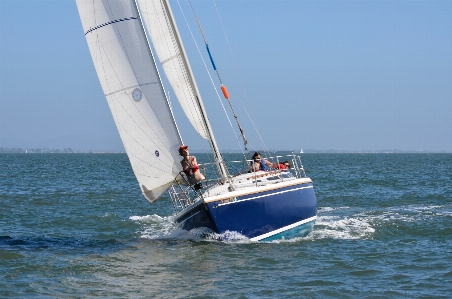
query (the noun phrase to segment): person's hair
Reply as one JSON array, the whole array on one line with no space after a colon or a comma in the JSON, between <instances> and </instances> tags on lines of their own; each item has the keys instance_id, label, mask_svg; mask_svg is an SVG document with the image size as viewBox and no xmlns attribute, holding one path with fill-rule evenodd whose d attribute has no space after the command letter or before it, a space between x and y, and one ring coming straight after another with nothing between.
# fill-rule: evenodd
<instances>
[{"instance_id":1,"label":"person's hair","mask_svg":"<svg viewBox=\"0 0 452 299\"><path fill-rule=\"evenodd\" d=\"M262 156L261 155L259 152L255 152L252 157L252 159L254 159L258 156Z\"/></svg>"},{"instance_id":2,"label":"person's hair","mask_svg":"<svg viewBox=\"0 0 452 299\"><path fill-rule=\"evenodd\" d=\"M180 145L179 151L179 155L182 156L184 155L182 154L184 150L185 152L186 148L188 151L188 146L184 145L182 145L181 147Z\"/></svg>"}]
</instances>

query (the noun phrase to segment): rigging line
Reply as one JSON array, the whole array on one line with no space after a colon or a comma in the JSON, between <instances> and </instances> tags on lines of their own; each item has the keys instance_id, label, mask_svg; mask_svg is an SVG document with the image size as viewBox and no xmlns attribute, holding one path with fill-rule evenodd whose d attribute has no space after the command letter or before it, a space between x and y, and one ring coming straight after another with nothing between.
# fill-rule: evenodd
<instances>
[{"instance_id":1,"label":"rigging line","mask_svg":"<svg viewBox=\"0 0 452 299\"><path fill-rule=\"evenodd\" d=\"M178 4L185 21L193 40L196 47L209 77L213 87L216 93L220 103L223 109L229 123L235 136L237 142L242 151L243 151L240 144L239 139L237 136L231 121L224 105L222 101L218 91L213 80L209 70L200 50L195 38L186 18L179 1L177 1Z\"/></svg>"},{"instance_id":2,"label":"rigging line","mask_svg":"<svg viewBox=\"0 0 452 299\"><path fill-rule=\"evenodd\" d=\"M219 72L217 69L210 51L206 38L199 20L191 4L190 0L188 0L189 5L196 20L201 33L212 65L216 73L221 85L221 89L224 96L228 101L230 107L234 117L236 121L244 143L245 150L247 150L247 144L248 142L246 138L237 116L234 110L231 102L229 98L229 94L226 87L223 83L220 76Z\"/></svg>"},{"instance_id":3,"label":"rigging line","mask_svg":"<svg viewBox=\"0 0 452 299\"><path fill-rule=\"evenodd\" d=\"M246 91L244 87L242 79L238 70L236 61L234 57L232 49L228 38L226 32L217 6L216 1L213 1L215 6L220 23L231 55L233 60L235 69L239 79L241 87L242 87L242 91L245 95L245 99L248 98ZM268 151L267 147L252 117L248 111L241 98L239 98L240 103L241 102L242 106L251 122L255 130L258 135L260 140L266 151ZM254 147L250 145L250 146L254 149Z\"/></svg>"}]
</instances>

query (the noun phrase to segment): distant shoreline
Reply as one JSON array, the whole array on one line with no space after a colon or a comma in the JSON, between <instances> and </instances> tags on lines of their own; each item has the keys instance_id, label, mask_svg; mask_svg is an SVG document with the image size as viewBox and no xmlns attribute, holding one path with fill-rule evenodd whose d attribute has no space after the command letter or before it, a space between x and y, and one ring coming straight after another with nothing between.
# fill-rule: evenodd
<instances>
[{"instance_id":1,"label":"distant shoreline","mask_svg":"<svg viewBox=\"0 0 452 299\"><path fill-rule=\"evenodd\" d=\"M37 148L32 149L30 148L0 148L0 154L2 153L19 154L35 154L33 153L44 154L52 153L59 154L75 154L79 153L88 154L93 154L112 153L116 153L125 154L125 151L113 151L91 150L74 150L70 148L63 149L63 150L59 149Z\"/></svg>"},{"instance_id":2,"label":"distant shoreline","mask_svg":"<svg viewBox=\"0 0 452 299\"><path fill-rule=\"evenodd\" d=\"M304 154L397 154L450 154L452 151L448 151L404 150L362 150L358 151L344 150L321 150L307 149L301 154L297 151L285 150L270 150L269 153L282 152L291 153L303 155ZM50 153L57 154L75 154L79 153L88 154L125 154L125 151L92 150L79 150L81 149L74 150L70 148L62 149L34 148L35 149L27 148L0 148L0 154L4 153L13 154L29 154L33 153L46 154ZM235 150L222 150L223 154L228 154L241 153L241 151ZM193 149L192 152L197 154L210 153L203 150L199 150ZM261 152L265 152L262 149Z\"/></svg>"}]
</instances>

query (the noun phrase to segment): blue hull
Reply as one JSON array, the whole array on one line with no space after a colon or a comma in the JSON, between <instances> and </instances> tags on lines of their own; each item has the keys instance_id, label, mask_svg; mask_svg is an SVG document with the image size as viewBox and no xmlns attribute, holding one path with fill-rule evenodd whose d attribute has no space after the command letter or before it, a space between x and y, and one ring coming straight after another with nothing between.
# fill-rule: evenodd
<instances>
[{"instance_id":1,"label":"blue hull","mask_svg":"<svg viewBox=\"0 0 452 299\"><path fill-rule=\"evenodd\" d=\"M207 227L216 232L216 228L213 223L210 216L208 211L205 206L202 202L198 202L194 207L176 219L176 223L177 222L181 228L188 231L195 228L203 227Z\"/></svg>"},{"instance_id":2,"label":"blue hull","mask_svg":"<svg viewBox=\"0 0 452 299\"><path fill-rule=\"evenodd\" d=\"M236 231L253 240L266 240L287 239L306 236L312 229L316 218L317 208L317 202L312 183L305 183L279 188L275 185L274 189L262 192L243 195L235 198L230 202L219 201L206 203L200 202L191 209L177 218L182 228L188 230L198 227L207 227L220 234L229 231Z\"/></svg>"}]
</instances>

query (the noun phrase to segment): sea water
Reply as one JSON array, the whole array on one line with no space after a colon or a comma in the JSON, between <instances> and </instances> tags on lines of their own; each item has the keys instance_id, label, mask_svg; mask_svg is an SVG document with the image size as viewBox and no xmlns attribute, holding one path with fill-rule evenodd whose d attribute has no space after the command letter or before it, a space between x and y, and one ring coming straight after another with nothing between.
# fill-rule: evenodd
<instances>
[{"instance_id":1,"label":"sea water","mask_svg":"<svg viewBox=\"0 0 452 299\"><path fill-rule=\"evenodd\" d=\"M312 233L305 238L263 243L252 242L234 231L218 237L202 229L187 232L179 229L173 224L173 209L169 198L165 197L151 205L142 196L125 154L0 154L0 298L452 298L452 154L303 154L302 159L308 176L312 178L318 201L318 219ZM237 155L231 154L225 158L236 159Z\"/></svg>"}]
</instances>

